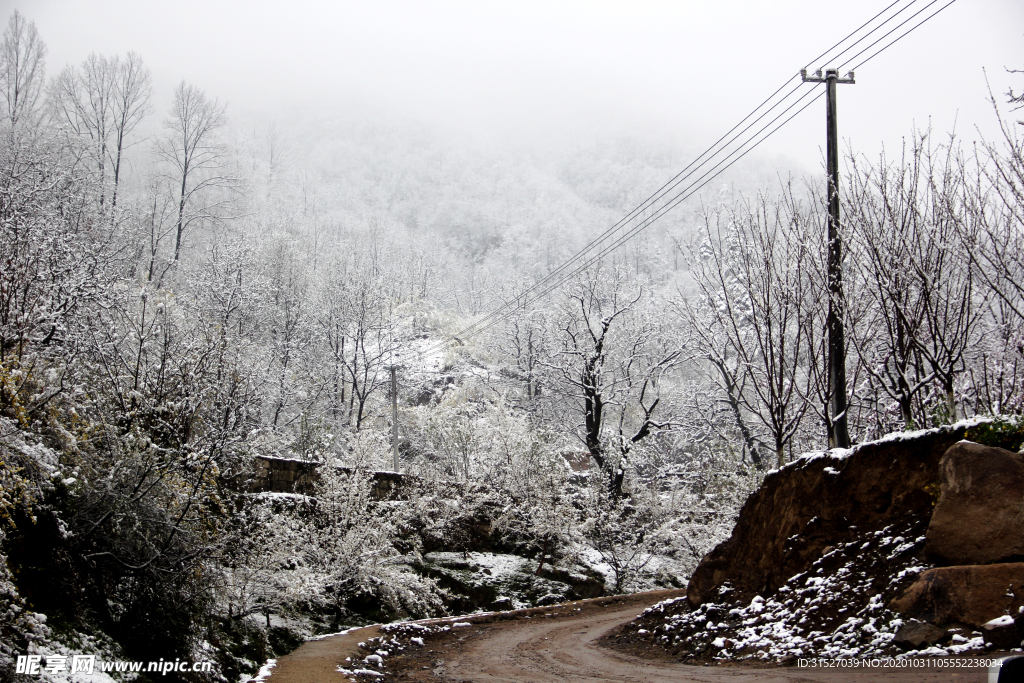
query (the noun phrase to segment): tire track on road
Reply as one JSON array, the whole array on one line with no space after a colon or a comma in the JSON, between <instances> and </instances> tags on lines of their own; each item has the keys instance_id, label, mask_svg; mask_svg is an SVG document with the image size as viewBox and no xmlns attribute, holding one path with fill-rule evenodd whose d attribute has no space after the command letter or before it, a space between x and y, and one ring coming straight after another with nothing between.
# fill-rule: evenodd
<instances>
[{"instance_id":1,"label":"tire track on road","mask_svg":"<svg viewBox=\"0 0 1024 683\"><path fill-rule=\"evenodd\" d=\"M978 671L922 670L837 669L823 670L788 668L756 668L749 666L705 667L633 656L601 646L598 641L619 626L633 620L655 600L623 606L611 604L596 614L592 611L548 621L541 619L521 620L486 630L483 634L467 639L449 661L434 670L435 675L444 680L462 683L717 683L728 681L732 683L820 683L832 681L874 681L898 683L982 683L987 680L987 673Z\"/></svg>"}]
</instances>

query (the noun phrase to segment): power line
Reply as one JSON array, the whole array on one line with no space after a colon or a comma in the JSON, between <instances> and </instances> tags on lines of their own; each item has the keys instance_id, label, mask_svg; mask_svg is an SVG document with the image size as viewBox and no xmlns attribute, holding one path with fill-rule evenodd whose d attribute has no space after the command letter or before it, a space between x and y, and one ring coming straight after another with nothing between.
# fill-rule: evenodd
<instances>
[{"instance_id":1,"label":"power line","mask_svg":"<svg viewBox=\"0 0 1024 683\"><path fill-rule=\"evenodd\" d=\"M455 338L474 336L478 327L485 326L492 319L497 317L510 308L526 301L531 292L544 286L549 281L560 277L562 273L637 216L656 202L733 143L754 125L793 94L801 86L791 89L782 99L751 122L716 151L712 151L785 88L796 76L787 80L744 118L681 171L635 208L565 262L518 295L484 317L459 331ZM902 0L896 0L812 61L816 61L827 55L876 20ZM916 0L912 0L908 4L849 46L838 57L853 48L910 6ZM710 153L709 157L699 164L698 162Z\"/></svg>"},{"instance_id":2,"label":"power line","mask_svg":"<svg viewBox=\"0 0 1024 683\"><path fill-rule=\"evenodd\" d=\"M692 189L685 190L676 195L671 201L660 209L658 215L653 216L624 235L598 253L596 257L574 270L568 277L571 277L583 271L593 263L617 248L645 229L656 220L703 187L758 146L772 134L802 112L825 94L819 91L814 97L758 141L712 175L698 184L691 185ZM558 288L563 283L559 282L549 287L533 298L539 299ZM500 318L493 321L478 332L481 333L501 322Z\"/></svg>"},{"instance_id":3,"label":"power line","mask_svg":"<svg viewBox=\"0 0 1024 683\"><path fill-rule=\"evenodd\" d=\"M488 330L507 317L504 313L514 306L525 305L527 301L539 299L561 286L566 281L626 242L697 191L755 148L771 135L820 97L821 93L743 152L739 153L742 149L807 96L803 95L760 129L738 145L734 150L681 191L655 209L654 205L732 145L765 117L792 97L802 84L795 87L736 134L732 134L780 93L796 77L791 77L692 162L634 209L554 270L483 318L464 328L454 335L455 340L467 339ZM641 214L651 209L655 212L647 217L566 275L567 271ZM837 59L879 31L914 4L914 0L905 5L831 59ZM896 0L812 61L811 64L831 53L898 4L901 0ZM934 0L885 33L847 61L852 61L924 12L940 0ZM858 68L935 16L955 1L951 1L860 63ZM422 352L434 352L449 344L451 340L441 340ZM735 154L740 155L720 169ZM719 146L731 134L731 139Z\"/></svg>"},{"instance_id":4,"label":"power line","mask_svg":"<svg viewBox=\"0 0 1024 683\"><path fill-rule=\"evenodd\" d=\"M543 286L549 281L558 277L574 263L581 259L642 212L646 210L720 153L798 89L799 85L788 93L775 105L745 127L717 151L701 163L697 163L741 125L789 84L796 77L792 77L742 120L704 152L633 210L563 263L524 291L482 319L462 330L455 336L460 337L470 335L473 329L527 298L530 292Z\"/></svg>"},{"instance_id":5,"label":"power line","mask_svg":"<svg viewBox=\"0 0 1024 683\"><path fill-rule=\"evenodd\" d=\"M929 3L910 16L905 19L878 38L847 61L848 62L853 60L887 37L912 20L937 2L939 0L931 0ZM837 68L841 68L847 62L844 62Z\"/></svg>"},{"instance_id":6,"label":"power line","mask_svg":"<svg viewBox=\"0 0 1024 683\"><path fill-rule=\"evenodd\" d=\"M724 159L699 179L677 194L658 210L656 214L649 217L600 251L597 255L575 269L560 281L552 284L534 296L533 301L542 298L561 286L568 279L581 272L629 240L663 215L704 187L704 186L752 151L771 135L820 98L824 92L819 92L814 97L752 145L722 167L729 158ZM504 317L496 317L471 333L459 337L460 339L475 336L487 331L503 321ZM753 136L755 137L760 134L786 113L782 113ZM805 96L789 107L787 112L814 90L808 90ZM738 148L730 156L737 154ZM749 144L750 140L742 144Z\"/></svg>"},{"instance_id":7,"label":"power line","mask_svg":"<svg viewBox=\"0 0 1024 683\"><path fill-rule=\"evenodd\" d=\"M854 69L858 69L872 59L880 54L907 35L954 3L957 0L951 0L933 13L889 43L858 64ZM934 1L923 9L926 9L939 0L933 0ZM867 50L865 50L854 57L855 58ZM912 16L911 19L919 13Z\"/></svg>"},{"instance_id":8,"label":"power line","mask_svg":"<svg viewBox=\"0 0 1024 683\"><path fill-rule=\"evenodd\" d=\"M829 61L833 61L838 59L875 33L877 31L908 9L917 1L911 0L908 4L895 12L887 19L853 43L845 48L842 52L831 57ZM870 20L849 35L844 41L886 12L901 0L897 0L877 14ZM805 68L809 68L828 53L824 53L817 58L806 65Z\"/></svg>"},{"instance_id":9,"label":"power line","mask_svg":"<svg viewBox=\"0 0 1024 683\"><path fill-rule=\"evenodd\" d=\"M598 257L602 256L622 244L633 236L647 227L662 215L670 210L709 182L715 177L723 172L737 161L759 145L772 134L791 120L797 115L808 107L813 102L820 98L822 93L819 94L780 124L767 134L760 140L727 165L706 180L695 187L692 183L689 187L693 187L692 191L685 190L674 197L669 203L660 208L656 214L645 221L645 224L636 227L629 233L620 238L612 245L599 253ZM858 64L858 68L869 61L896 42L901 39L924 23L955 2L957 0L950 0L947 4L943 6L897 38L893 41L873 54L868 58ZM769 126L776 121L783 115L801 101L807 95L804 95L781 114L774 119L766 126L756 133L754 135L751 140L765 130ZM899 25L896 30L901 26L911 20L929 7L935 4L939 0L933 0L921 10L910 17ZM852 58L850 59L854 59L868 49L880 41L875 41L870 45ZM743 145L748 144L749 140L729 155L730 157L741 149ZM894 17L904 10L901 10L892 16ZM889 35L894 31L889 31L885 36ZM725 161L725 159L717 165L712 170ZM857 43L861 42L864 38L861 38ZM840 54L844 54L848 49ZM700 182L699 178L696 182Z\"/></svg>"}]
</instances>

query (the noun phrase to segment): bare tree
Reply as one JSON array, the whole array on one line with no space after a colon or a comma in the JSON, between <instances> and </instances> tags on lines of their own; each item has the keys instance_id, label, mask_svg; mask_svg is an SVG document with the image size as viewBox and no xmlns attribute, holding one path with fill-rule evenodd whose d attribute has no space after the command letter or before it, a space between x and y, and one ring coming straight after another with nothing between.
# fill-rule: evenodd
<instances>
[{"instance_id":1,"label":"bare tree","mask_svg":"<svg viewBox=\"0 0 1024 683\"><path fill-rule=\"evenodd\" d=\"M680 310L697 340L697 347L713 368L711 373L733 409L746 446L756 464L759 458L753 436L747 431L742 413L754 415L771 435L778 465L785 463L785 449L799 431L814 383L814 367L820 363L821 344L815 342L815 330L824 325L823 290L810 278L822 256L820 238L815 238L815 218L800 207L789 188L781 200L771 201L762 196L753 204L739 206L730 213L705 213L700 242L687 247L697 290L696 300L681 296Z\"/></svg>"},{"instance_id":2,"label":"bare tree","mask_svg":"<svg viewBox=\"0 0 1024 683\"><path fill-rule=\"evenodd\" d=\"M1015 111L1024 108L1024 92L1020 93L1015 93L1011 87L1006 94L1007 99L1009 104L1016 105L1011 108ZM1024 74L1024 70L1007 69L1008 72L1012 74ZM1024 120L1017 120L1018 125L1024 126Z\"/></svg>"},{"instance_id":3,"label":"bare tree","mask_svg":"<svg viewBox=\"0 0 1024 683\"><path fill-rule=\"evenodd\" d=\"M972 275L985 293L987 304L982 322L985 332L981 336L980 357L969 370L977 410L992 413L1021 411L1024 397L1024 376L1020 370L1024 365L1024 209L1024 141L1019 129L1007 120L990 90L990 101L1000 127L1001 139L983 141L979 154L970 160L969 172L963 172L971 203L967 211L970 218L959 230L959 247L970 260ZM1010 90L1006 95L1013 110L1020 110L1024 96Z\"/></svg>"},{"instance_id":4,"label":"bare tree","mask_svg":"<svg viewBox=\"0 0 1024 683\"><path fill-rule=\"evenodd\" d=\"M647 309L650 299L641 286L630 292L623 272L599 266L583 274L568 292L557 316L557 339L547 344L552 354L542 364L551 371L555 398L567 403L577 423L577 434L606 478L612 497L620 498L631 451L639 442L674 425L671 407L662 403L662 378L680 362L681 352L678 342L667 330L667 323L654 308Z\"/></svg>"},{"instance_id":5,"label":"bare tree","mask_svg":"<svg viewBox=\"0 0 1024 683\"><path fill-rule=\"evenodd\" d=\"M523 383L524 394L527 409L533 411L533 399L539 393L540 363L548 352L545 346L547 339L546 331L547 323L544 312L540 310L530 310L523 307L515 310L509 317L506 329L498 341L498 346L514 365L514 371Z\"/></svg>"},{"instance_id":6,"label":"bare tree","mask_svg":"<svg viewBox=\"0 0 1024 683\"><path fill-rule=\"evenodd\" d=\"M216 138L217 132L226 122L225 106L208 97L199 89L182 81L175 90L174 101L169 117L164 124L167 133L157 144L156 153L168 163L173 172L167 178L173 182L178 203L175 236L174 261L178 262L185 233L193 224L206 220L218 218L219 203L201 204L200 200L210 190L230 184L232 179L226 174L226 151Z\"/></svg>"},{"instance_id":7,"label":"bare tree","mask_svg":"<svg viewBox=\"0 0 1024 683\"><path fill-rule=\"evenodd\" d=\"M112 103L114 134L113 165L113 187L111 201L111 210L116 209L123 154L127 146L126 139L148 112L151 93L151 80L149 72L144 66L140 57L136 52L129 51L124 59L118 59L114 83L114 96Z\"/></svg>"},{"instance_id":8,"label":"bare tree","mask_svg":"<svg viewBox=\"0 0 1024 683\"><path fill-rule=\"evenodd\" d=\"M34 22L26 22L23 16L15 9L3 34L3 41L0 47L0 92L6 104L6 118L12 128L35 115L38 110L40 95L44 85L46 47L39 36Z\"/></svg>"},{"instance_id":9,"label":"bare tree","mask_svg":"<svg viewBox=\"0 0 1024 683\"><path fill-rule=\"evenodd\" d=\"M980 176L993 196L991 205L975 207L975 214L983 222L977 235L972 239L965 239L964 244L977 270L977 275L1014 313L1018 321L1024 320L1024 137L1004 118L993 96L991 102L999 123L1002 141L986 141L982 147L986 164L980 168ZM1011 102L1016 103L1020 96L1013 96L1011 91Z\"/></svg>"},{"instance_id":10,"label":"bare tree","mask_svg":"<svg viewBox=\"0 0 1024 683\"><path fill-rule=\"evenodd\" d=\"M156 282L158 288L162 285L163 277L174 262L160 260L161 243L174 231L174 213L173 198L167 194L161 178L152 176L147 179L146 202L140 211L139 240L139 255L145 259L146 282Z\"/></svg>"},{"instance_id":11,"label":"bare tree","mask_svg":"<svg viewBox=\"0 0 1024 683\"><path fill-rule=\"evenodd\" d=\"M713 381L717 384L724 395L723 402L727 407L734 427L738 430L743 440L741 452L741 461L745 461L747 455L757 469L765 469L766 464L762 455L761 441L755 435L747 423L745 412L746 407L743 399L746 389L747 375L739 364L735 363L730 352L731 346L726 340L719 339L716 346L710 337L702 340L704 347L696 359L708 361L713 369Z\"/></svg>"},{"instance_id":12,"label":"bare tree","mask_svg":"<svg viewBox=\"0 0 1024 683\"><path fill-rule=\"evenodd\" d=\"M974 209L977 197L966 176L965 161L953 141L933 150L927 133L915 136L913 145L898 165L881 164L876 168L862 167L854 159L851 189L854 198L848 221L857 237L854 258L865 293L872 299L873 315L851 334L866 373L899 405L904 429L936 421L955 420L958 414L955 382L967 370L967 357L977 323L985 308L984 292L979 291L969 257L963 250L951 248L960 237L975 243L980 224Z\"/></svg>"},{"instance_id":13,"label":"bare tree","mask_svg":"<svg viewBox=\"0 0 1024 683\"><path fill-rule=\"evenodd\" d=\"M1020 413L1024 407L1024 333L1015 314L1002 298L992 295L987 298L984 314L980 322L979 344L973 355L973 361L967 368L973 400L973 409L976 414Z\"/></svg>"},{"instance_id":14,"label":"bare tree","mask_svg":"<svg viewBox=\"0 0 1024 683\"><path fill-rule=\"evenodd\" d=\"M929 222L932 227L925 240L918 241L913 266L925 292L925 319L927 334L920 351L934 374L939 389L944 395L947 420L955 421L959 415L955 386L957 378L965 372L971 345L976 341L975 328L984 311L988 292L977 286L974 269L970 268L970 257L958 249L950 249L960 234L971 239L980 229L979 217L972 209L972 191L964 172L965 162L951 138L944 150L939 150L937 157L930 148L922 150L929 178L926 197Z\"/></svg>"},{"instance_id":15,"label":"bare tree","mask_svg":"<svg viewBox=\"0 0 1024 683\"><path fill-rule=\"evenodd\" d=\"M271 423L273 427L293 422L302 416L304 399L309 399L301 385L311 385L302 381L305 377L302 364L308 353L310 342L310 326L309 283L304 265L289 248L282 245L274 251L268 270L268 323L270 333L267 375L276 375Z\"/></svg>"},{"instance_id":16,"label":"bare tree","mask_svg":"<svg viewBox=\"0 0 1024 683\"><path fill-rule=\"evenodd\" d=\"M915 425L914 401L933 378L926 370L919 352L918 342L925 333L925 296L916 285L918 281L910 267L914 246L924 230L917 204L917 184L922 178L906 164L894 169L883 160L879 169L865 168L855 160L849 185L851 198L846 221L855 238L851 242L851 258L861 291L872 301L860 324L851 328L850 339L872 384L897 403L904 428L911 429ZM882 433L896 425L885 425L883 419Z\"/></svg>"},{"instance_id":17,"label":"bare tree","mask_svg":"<svg viewBox=\"0 0 1024 683\"><path fill-rule=\"evenodd\" d=\"M322 288L316 319L319 329L319 342L325 346L331 365L327 396L333 415L344 414L348 424L357 432L364 424L371 397L388 387L387 365L399 348L395 338L392 304L372 263L336 263L332 269L334 275Z\"/></svg>"},{"instance_id":18,"label":"bare tree","mask_svg":"<svg viewBox=\"0 0 1024 683\"><path fill-rule=\"evenodd\" d=\"M67 66L54 80L50 87L50 104L54 115L72 134L85 142L98 176L100 210L105 207L108 163L112 174L111 211L115 209L121 172L121 164L127 137L147 112L150 93L150 77L137 54L130 51L124 60L116 56L106 57L92 52L79 67Z\"/></svg>"},{"instance_id":19,"label":"bare tree","mask_svg":"<svg viewBox=\"0 0 1024 683\"><path fill-rule=\"evenodd\" d=\"M68 128L72 135L83 141L88 150L87 155L95 166L98 175L99 201L100 210L104 208L108 150L113 124L112 100L114 92L113 82L116 69L116 59L92 53L83 62L80 67L68 66L51 82L49 99L55 117Z\"/></svg>"}]
</instances>

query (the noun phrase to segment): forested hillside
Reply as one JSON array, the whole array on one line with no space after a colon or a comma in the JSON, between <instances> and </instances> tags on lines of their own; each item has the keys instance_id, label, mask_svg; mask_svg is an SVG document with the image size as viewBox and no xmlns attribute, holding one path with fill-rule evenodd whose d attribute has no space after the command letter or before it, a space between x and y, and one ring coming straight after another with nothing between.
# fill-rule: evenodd
<instances>
[{"instance_id":1,"label":"forested hillside","mask_svg":"<svg viewBox=\"0 0 1024 683\"><path fill-rule=\"evenodd\" d=\"M736 511L767 472L806 450L826 448L828 386L824 360L827 308L823 201L818 180L781 178L751 161L545 297L519 300L483 333L458 336L473 321L516 297L625 215L689 160L693 152L635 138L599 139L542 152L478 147L408 123L328 118L268 126L236 123L218 96L181 81L169 110L153 110L150 74L139 54L103 55L48 73L45 44L29 17L15 12L4 29L0 65L0 544L0 670L9 675L19 654L95 653L106 659L217 660L216 677L236 679L298 638L362 622L457 611L463 603L429 554L484 552L528 562L525 573L612 593L682 584L703 555L729 534ZM977 415L1021 413L1024 384L1024 141L1012 94L993 98L1004 136L972 147L941 131L909 131L905 147L877 160L850 155L843 184L849 426L855 442ZM313 495L252 492L250 484L259 456L318 462L319 481ZM393 469L391 367L396 368L399 467L410 483L396 500L373 499L370 472Z\"/></svg>"}]
</instances>

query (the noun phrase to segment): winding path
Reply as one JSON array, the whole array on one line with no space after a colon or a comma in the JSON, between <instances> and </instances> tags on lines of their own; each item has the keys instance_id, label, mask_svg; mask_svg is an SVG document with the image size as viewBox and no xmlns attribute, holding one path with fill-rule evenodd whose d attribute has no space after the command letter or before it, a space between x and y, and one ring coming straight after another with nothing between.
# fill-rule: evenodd
<instances>
[{"instance_id":1,"label":"winding path","mask_svg":"<svg viewBox=\"0 0 1024 683\"><path fill-rule=\"evenodd\" d=\"M982 683L988 679L986 670L914 669L821 669L739 666L703 667L631 656L598 645L598 639L635 618L647 607L666 597L666 591L619 597L615 603L599 599L549 608L560 611L558 618L544 618L544 613L534 613L531 618L475 624L473 629L464 629L465 636L437 654L430 670L393 671L387 678L457 682L462 683L679 683L694 682L777 683L845 681L869 681L911 683ZM337 665L356 653L356 643L376 634L368 629L308 643L282 659L267 683L345 683L345 678L336 672Z\"/></svg>"},{"instance_id":2,"label":"winding path","mask_svg":"<svg viewBox=\"0 0 1024 683\"><path fill-rule=\"evenodd\" d=\"M434 672L444 680L459 681L515 683L615 683L748 682L890 681L911 682L987 681L987 673L978 671L953 673L946 671L817 670L790 668L712 667L695 666L637 658L599 646L596 641L619 625L632 621L648 604L610 607L600 612L548 621L535 619L512 622L509 627L490 630L469 641L456 658L446 662Z\"/></svg>"}]
</instances>

